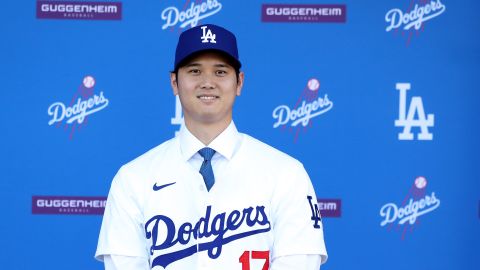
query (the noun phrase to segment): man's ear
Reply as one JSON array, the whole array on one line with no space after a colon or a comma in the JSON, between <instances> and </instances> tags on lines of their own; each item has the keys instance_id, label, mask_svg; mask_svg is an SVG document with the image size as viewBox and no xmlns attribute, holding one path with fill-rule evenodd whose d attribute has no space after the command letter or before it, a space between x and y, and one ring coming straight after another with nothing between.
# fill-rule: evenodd
<instances>
[{"instance_id":1,"label":"man's ear","mask_svg":"<svg viewBox=\"0 0 480 270\"><path fill-rule=\"evenodd\" d=\"M178 89L177 74L173 72L171 72L170 75L170 81L173 92L174 95L178 95Z\"/></svg>"},{"instance_id":2,"label":"man's ear","mask_svg":"<svg viewBox=\"0 0 480 270\"><path fill-rule=\"evenodd\" d=\"M244 72L239 72L237 84L236 95L239 96L240 96L243 86L244 82Z\"/></svg>"}]
</instances>

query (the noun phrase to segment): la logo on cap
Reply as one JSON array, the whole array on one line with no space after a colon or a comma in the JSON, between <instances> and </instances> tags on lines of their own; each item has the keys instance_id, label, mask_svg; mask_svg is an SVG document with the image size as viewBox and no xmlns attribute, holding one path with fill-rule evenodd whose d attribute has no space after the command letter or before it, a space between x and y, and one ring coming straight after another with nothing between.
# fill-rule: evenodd
<instances>
[{"instance_id":1,"label":"la logo on cap","mask_svg":"<svg viewBox=\"0 0 480 270\"><path fill-rule=\"evenodd\" d=\"M210 29L207 29L207 26L202 26L201 28L203 32L203 36L201 37L202 41L202 43L216 43L216 34L213 34Z\"/></svg>"}]
</instances>

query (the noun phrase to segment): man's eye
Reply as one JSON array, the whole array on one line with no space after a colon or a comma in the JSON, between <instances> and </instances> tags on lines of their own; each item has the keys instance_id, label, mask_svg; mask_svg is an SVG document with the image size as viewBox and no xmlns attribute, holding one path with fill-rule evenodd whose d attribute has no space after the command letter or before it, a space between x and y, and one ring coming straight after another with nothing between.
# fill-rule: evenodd
<instances>
[{"instance_id":1,"label":"man's eye","mask_svg":"<svg viewBox=\"0 0 480 270\"><path fill-rule=\"evenodd\" d=\"M198 69L193 69L189 70L189 73L194 74L199 74L200 72L200 70Z\"/></svg>"},{"instance_id":2,"label":"man's eye","mask_svg":"<svg viewBox=\"0 0 480 270\"><path fill-rule=\"evenodd\" d=\"M219 70L215 73L218 75L222 76L227 74L227 72L223 70Z\"/></svg>"}]
</instances>

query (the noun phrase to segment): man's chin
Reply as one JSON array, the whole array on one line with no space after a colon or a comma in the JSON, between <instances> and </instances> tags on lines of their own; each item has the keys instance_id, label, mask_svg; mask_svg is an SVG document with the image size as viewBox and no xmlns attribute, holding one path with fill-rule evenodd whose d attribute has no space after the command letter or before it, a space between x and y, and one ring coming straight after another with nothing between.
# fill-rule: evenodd
<instances>
[{"instance_id":1,"label":"man's chin","mask_svg":"<svg viewBox=\"0 0 480 270\"><path fill-rule=\"evenodd\" d=\"M199 124L211 125L224 123L226 124L230 123L231 119L231 116L220 117L218 113L210 112L206 113L204 113L200 115L198 115L195 119L191 119L194 121L192 122L197 122Z\"/></svg>"}]
</instances>

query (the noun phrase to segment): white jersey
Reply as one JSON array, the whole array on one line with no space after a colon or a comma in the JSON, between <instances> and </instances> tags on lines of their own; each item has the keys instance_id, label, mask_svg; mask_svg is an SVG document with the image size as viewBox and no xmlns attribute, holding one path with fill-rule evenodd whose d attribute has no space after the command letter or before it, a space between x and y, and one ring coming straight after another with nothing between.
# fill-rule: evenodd
<instances>
[{"instance_id":1,"label":"white jersey","mask_svg":"<svg viewBox=\"0 0 480 270\"><path fill-rule=\"evenodd\" d=\"M253 270L268 269L268 265L275 257L304 254L320 254L324 262L327 256L323 236L322 224L315 194L310 180L301 163L285 154L247 135L238 133L233 123L208 146L227 156L221 170L215 171L215 183L210 192L206 190L202 176L185 158L186 151L181 139L192 135L183 127L180 135L162 144L122 167L113 180L106 207L95 258L102 260L102 255L115 255L143 257L149 260L152 269L182 270L189 269L249 269Z\"/></svg>"}]
</instances>

